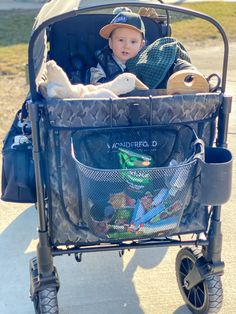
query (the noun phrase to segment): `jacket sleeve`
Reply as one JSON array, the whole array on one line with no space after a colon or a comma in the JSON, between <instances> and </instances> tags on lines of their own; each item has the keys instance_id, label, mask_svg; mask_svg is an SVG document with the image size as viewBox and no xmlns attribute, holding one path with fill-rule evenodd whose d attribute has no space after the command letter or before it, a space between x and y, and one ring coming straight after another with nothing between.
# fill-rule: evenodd
<instances>
[{"instance_id":1,"label":"jacket sleeve","mask_svg":"<svg viewBox=\"0 0 236 314\"><path fill-rule=\"evenodd\" d=\"M181 70L193 70L198 71L196 67L190 63L184 60L178 58L175 62L172 69L172 73L170 74L172 74Z\"/></svg>"},{"instance_id":2,"label":"jacket sleeve","mask_svg":"<svg viewBox=\"0 0 236 314\"><path fill-rule=\"evenodd\" d=\"M98 62L97 67L91 67L90 70L90 84L95 84L100 83L100 80L106 78L106 75L99 63Z\"/></svg>"},{"instance_id":3,"label":"jacket sleeve","mask_svg":"<svg viewBox=\"0 0 236 314\"><path fill-rule=\"evenodd\" d=\"M193 70L198 71L196 67L187 61L179 58L177 58L171 67L166 74L166 75L162 81L156 88L161 89L165 89L167 85L167 82L169 78L172 74L181 70Z\"/></svg>"}]
</instances>

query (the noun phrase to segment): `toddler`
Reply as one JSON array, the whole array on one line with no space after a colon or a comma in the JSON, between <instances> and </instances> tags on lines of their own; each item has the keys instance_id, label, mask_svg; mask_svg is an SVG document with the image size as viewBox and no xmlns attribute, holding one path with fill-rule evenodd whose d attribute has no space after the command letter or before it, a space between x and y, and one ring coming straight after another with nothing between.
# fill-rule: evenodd
<instances>
[{"instance_id":1,"label":"toddler","mask_svg":"<svg viewBox=\"0 0 236 314\"><path fill-rule=\"evenodd\" d=\"M135 57L138 53L145 45L145 27L140 15L136 14L132 12L120 12L110 23L102 28L99 33L103 38L108 39L108 46L107 46L96 54L98 62L97 67L92 67L90 70L90 83L94 84L107 82L113 80L117 76L125 71L126 67L126 62L130 59Z\"/></svg>"}]
</instances>

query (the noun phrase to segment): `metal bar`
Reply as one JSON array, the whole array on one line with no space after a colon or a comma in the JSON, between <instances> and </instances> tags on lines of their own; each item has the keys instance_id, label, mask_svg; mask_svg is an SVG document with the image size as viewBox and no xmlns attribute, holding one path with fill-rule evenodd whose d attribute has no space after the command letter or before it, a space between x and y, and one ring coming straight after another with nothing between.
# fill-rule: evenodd
<instances>
[{"instance_id":1,"label":"metal bar","mask_svg":"<svg viewBox=\"0 0 236 314\"><path fill-rule=\"evenodd\" d=\"M210 226L207 238L208 238L209 243L206 249L205 257L207 261L213 263L217 264L221 263L222 242L222 238L223 238L222 234L220 217L221 215L221 206L213 206L213 211L212 213Z\"/></svg>"},{"instance_id":2,"label":"metal bar","mask_svg":"<svg viewBox=\"0 0 236 314\"><path fill-rule=\"evenodd\" d=\"M103 246L98 245L90 246L78 247L66 249L53 248L52 251L52 256L58 256L66 254L71 255L69 254L84 253L96 252L113 251L117 251L125 249L137 249L139 248L158 247L183 246L207 246L208 244L208 240L194 240L190 241L165 241L158 243L157 241L148 243L147 242L139 243L135 243L127 244L123 243L118 245L101 245Z\"/></svg>"},{"instance_id":3,"label":"metal bar","mask_svg":"<svg viewBox=\"0 0 236 314\"><path fill-rule=\"evenodd\" d=\"M33 104L31 101L29 104L29 113L31 124L32 129L33 151L33 155L35 171L36 190L37 198L37 202L39 222L39 231L44 233L47 229L46 225L45 212L44 195L42 179L41 158L40 146L39 133L39 119L38 104Z\"/></svg>"},{"instance_id":4,"label":"metal bar","mask_svg":"<svg viewBox=\"0 0 236 314\"><path fill-rule=\"evenodd\" d=\"M221 206L213 206L212 220L219 221L220 221L221 217Z\"/></svg>"},{"instance_id":5,"label":"metal bar","mask_svg":"<svg viewBox=\"0 0 236 314\"><path fill-rule=\"evenodd\" d=\"M217 138L216 143L218 147L227 147L227 140L229 121L229 116L231 112L232 102L232 96L230 95L223 95L223 102L219 113L218 126L218 134Z\"/></svg>"}]
</instances>

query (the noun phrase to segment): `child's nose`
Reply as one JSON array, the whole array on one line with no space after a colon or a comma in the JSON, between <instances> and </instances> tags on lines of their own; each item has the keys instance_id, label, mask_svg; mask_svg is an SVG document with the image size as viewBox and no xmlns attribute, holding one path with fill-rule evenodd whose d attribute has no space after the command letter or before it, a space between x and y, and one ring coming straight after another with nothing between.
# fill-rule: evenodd
<instances>
[{"instance_id":1,"label":"child's nose","mask_svg":"<svg viewBox=\"0 0 236 314\"><path fill-rule=\"evenodd\" d=\"M125 48L129 48L130 44L128 41L125 41L125 46L124 44Z\"/></svg>"}]
</instances>

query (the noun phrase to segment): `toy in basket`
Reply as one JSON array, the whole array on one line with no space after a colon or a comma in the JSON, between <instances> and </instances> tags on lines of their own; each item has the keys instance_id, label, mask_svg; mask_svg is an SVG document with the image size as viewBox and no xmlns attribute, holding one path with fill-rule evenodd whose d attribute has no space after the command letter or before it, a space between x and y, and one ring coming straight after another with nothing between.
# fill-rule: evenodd
<instances>
[{"instance_id":1,"label":"toy in basket","mask_svg":"<svg viewBox=\"0 0 236 314\"><path fill-rule=\"evenodd\" d=\"M173 217L181 208L181 203L179 202L171 203L170 196L175 195L176 191L174 192L173 188L164 188L159 191L150 191L154 187L149 185L152 183L149 174L138 174L135 170L130 173L124 173L123 175L129 186L127 191L132 190L137 192L141 192L134 204L130 221L129 219L130 226L126 229L130 232L142 234L152 233L159 227L168 229L168 225L172 227L178 220L173 218L169 219L167 218ZM153 166L153 161L151 157L143 154L139 154L126 149L119 148L120 165L123 169L136 168L144 168ZM142 193L144 189L149 191Z\"/></svg>"},{"instance_id":2,"label":"toy in basket","mask_svg":"<svg viewBox=\"0 0 236 314\"><path fill-rule=\"evenodd\" d=\"M119 148L119 157L120 165L122 169L144 168L152 167L153 163L152 157L151 157L147 155L138 153L127 149ZM125 181L128 182L130 188L136 191L143 189L146 185L150 183L150 179L148 175L149 174L139 173L135 171L131 171L133 172L123 172L122 175L123 176Z\"/></svg>"},{"instance_id":3,"label":"toy in basket","mask_svg":"<svg viewBox=\"0 0 236 314\"><path fill-rule=\"evenodd\" d=\"M101 238L118 239L144 237L149 235L168 231L177 227L184 207L185 191L185 184L189 176L189 171L186 171L186 160L179 164L174 160L170 161L167 166L162 169L161 175L158 180L154 177L158 175L152 172L157 170L151 166L155 163L152 157L141 152L122 148L118 148L118 154L119 158L116 172L118 177L117 180L122 182L118 192L114 193L116 186L112 189L111 184L107 185L105 183L103 190L108 191L102 196L96 197L94 192L83 192L82 198L88 200L89 208L89 213L88 218L91 230L93 232ZM94 182L90 181L89 186L89 191L94 191L93 187ZM99 182L100 185L104 183Z\"/></svg>"}]
</instances>

